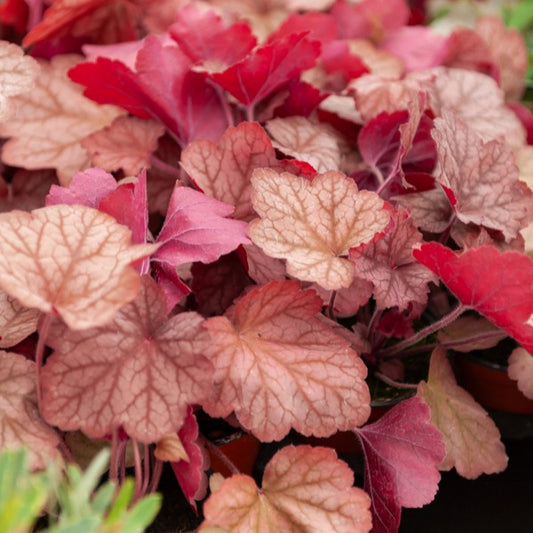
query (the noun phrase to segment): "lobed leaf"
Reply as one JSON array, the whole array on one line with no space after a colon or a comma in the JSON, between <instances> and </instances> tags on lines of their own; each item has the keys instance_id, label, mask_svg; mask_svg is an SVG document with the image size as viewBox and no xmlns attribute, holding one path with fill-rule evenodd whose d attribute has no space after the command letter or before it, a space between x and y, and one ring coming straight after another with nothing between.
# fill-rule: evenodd
<instances>
[{"instance_id":1,"label":"lobed leaf","mask_svg":"<svg viewBox=\"0 0 533 533\"><path fill-rule=\"evenodd\" d=\"M131 232L108 215L94 209L78 205L70 206L62 204L39 209L29 213L18 211L0 214L0 246L4 253L0 257L0 287L26 307L39 309L43 312L60 315L72 329L82 329L106 323L122 305L135 298L139 288L139 276L129 265L133 261L151 253L156 249L156 245L130 245Z\"/></svg>"},{"instance_id":2,"label":"lobed leaf","mask_svg":"<svg viewBox=\"0 0 533 533\"><path fill-rule=\"evenodd\" d=\"M533 356L523 348L518 347L510 354L508 362L508 373L509 377L517 382L518 389L529 399L533 399Z\"/></svg>"},{"instance_id":3,"label":"lobed leaf","mask_svg":"<svg viewBox=\"0 0 533 533\"><path fill-rule=\"evenodd\" d=\"M488 414L473 398L469 393L457 385L450 365L446 358L445 348L436 348L432 354L428 380L419 382L417 396L431 408L431 421L442 433L446 449L446 455L439 466L440 470L449 470L454 466L460 475L469 479L474 479L483 473L487 474L501 472L506 468L508 459L498 429Z\"/></svg>"},{"instance_id":4,"label":"lobed leaf","mask_svg":"<svg viewBox=\"0 0 533 533\"><path fill-rule=\"evenodd\" d=\"M414 257L433 271L464 305L475 309L513 337L529 351L533 352L533 260L522 253L511 251L501 253L493 245L486 245L457 254L437 242L423 244L418 250L413 251Z\"/></svg>"},{"instance_id":5,"label":"lobed leaf","mask_svg":"<svg viewBox=\"0 0 533 533\"><path fill-rule=\"evenodd\" d=\"M61 324L53 325L47 342L55 349L43 369L43 413L46 419L65 430L80 429L92 438L99 438L121 427L132 437L142 442L154 442L179 429L185 420L188 404L201 402L211 388L212 366L203 355L207 336L201 330L202 317L195 313L181 313L166 320L166 302L162 292L151 278L144 275L139 296L131 303L122 307L111 322L104 326L76 332Z\"/></svg>"},{"instance_id":6,"label":"lobed leaf","mask_svg":"<svg viewBox=\"0 0 533 533\"><path fill-rule=\"evenodd\" d=\"M56 433L42 418L37 404L37 395L35 363L18 354L10 352L0 351L0 449L16 448L22 445L27 446L30 452L30 462L32 468L43 468L52 456L56 455L56 448L60 441L59 437Z\"/></svg>"},{"instance_id":7,"label":"lobed leaf","mask_svg":"<svg viewBox=\"0 0 533 533\"><path fill-rule=\"evenodd\" d=\"M227 416L234 410L240 423L262 441L278 440L287 435L291 427L306 435L328 436L337 431L363 424L369 414L369 392L365 381L366 367L356 353L350 349L350 342L339 336L317 316L322 305L321 299L311 290L302 291L296 281L279 281L251 291L238 301L232 311L225 316L208 319L205 324L212 338L207 354L215 366L215 386L208 402L204 403L205 410L213 416Z\"/></svg>"},{"instance_id":8,"label":"lobed leaf","mask_svg":"<svg viewBox=\"0 0 533 533\"><path fill-rule=\"evenodd\" d=\"M279 173L271 169L260 169L255 171L252 181L254 187L253 206L261 218L253 221L250 225L248 232L254 243L261 247L267 255L287 260L287 272L302 280L316 282L326 289L334 290L350 286L354 277L354 267L347 257L349 249L370 241L387 228L390 218L382 199L370 190L358 191L354 181L335 171L317 175L312 181L286 173Z\"/></svg>"},{"instance_id":9,"label":"lobed leaf","mask_svg":"<svg viewBox=\"0 0 533 533\"><path fill-rule=\"evenodd\" d=\"M237 475L223 481L219 489L211 495L204 506L205 519L200 530L207 532L209 527L218 526L232 533L277 533L281 531L290 533L334 531L338 533L368 533L372 527L368 494L353 486L353 474L347 464L337 458L336 453L330 448L303 446L287 446L277 452L267 465L264 472L262 488L258 488L252 478L245 475Z\"/></svg>"},{"instance_id":10,"label":"lobed leaf","mask_svg":"<svg viewBox=\"0 0 533 533\"><path fill-rule=\"evenodd\" d=\"M430 409L418 398L411 398L394 407L376 422L355 430L361 441L366 460L365 471L365 488L372 498L373 533L387 533L397 530L400 520L401 507L420 507L432 501L436 493L440 476L437 467L445 455L445 449L440 431L430 423Z\"/></svg>"}]
</instances>

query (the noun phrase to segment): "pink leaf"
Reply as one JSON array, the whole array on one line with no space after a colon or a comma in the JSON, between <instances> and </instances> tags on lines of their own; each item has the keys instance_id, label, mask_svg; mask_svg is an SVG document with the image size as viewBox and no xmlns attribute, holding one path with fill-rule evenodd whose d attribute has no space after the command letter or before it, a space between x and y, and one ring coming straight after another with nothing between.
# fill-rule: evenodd
<instances>
[{"instance_id":1,"label":"pink leaf","mask_svg":"<svg viewBox=\"0 0 533 533\"><path fill-rule=\"evenodd\" d=\"M203 499L205 497L208 483L205 471L209 463L209 458L204 446L199 445L197 441L199 434L198 424L190 406L189 406L185 420L178 433L178 435L188 457L188 461L171 462L171 466L182 490L190 505L196 510L196 501Z\"/></svg>"},{"instance_id":2,"label":"pink leaf","mask_svg":"<svg viewBox=\"0 0 533 533\"><path fill-rule=\"evenodd\" d=\"M432 354L427 382L420 381L417 396L431 408L431 422L442 432L446 449L446 455L439 466L440 470L449 470L454 466L460 475L472 480L483 473L489 474L503 471L507 465L507 458L497 427L487 413L472 397L469 393L457 385L444 348L436 348Z\"/></svg>"},{"instance_id":3,"label":"pink leaf","mask_svg":"<svg viewBox=\"0 0 533 533\"><path fill-rule=\"evenodd\" d=\"M441 169L438 179L442 185L453 192L455 203L453 207L459 219L466 224L472 223L501 231L507 241L516 237L519 231L533 221L533 193L526 184L519 180L519 174L512 151L503 142L491 141L486 143L460 119L450 112L444 111L442 118L435 119L435 127L432 133L437 145Z\"/></svg>"},{"instance_id":4,"label":"pink leaf","mask_svg":"<svg viewBox=\"0 0 533 533\"><path fill-rule=\"evenodd\" d=\"M254 169L258 168L275 166L277 162L275 152L270 140L264 130L257 122L244 122L235 127L228 128L217 144L207 140L199 140L192 143L182 153L181 164L194 182L204 193L223 202L235 206L234 218L241 220L250 220L255 215L251 203L251 176Z\"/></svg>"},{"instance_id":5,"label":"pink leaf","mask_svg":"<svg viewBox=\"0 0 533 533\"><path fill-rule=\"evenodd\" d=\"M165 221L156 242L162 244L152 259L176 266L187 262L200 261L207 263L214 261L221 256L234 250L241 244L246 244L250 242L245 233L247 223L227 218L234 212L233 207L187 187L176 186L172 195Z\"/></svg>"},{"instance_id":6,"label":"pink leaf","mask_svg":"<svg viewBox=\"0 0 533 533\"><path fill-rule=\"evenodd\" d=\"M58 313L72 329L82 329L103 324L109 320L120 307L134 298L139 290L139 276L128 264L156 250L156 245L143 245L131 246L131 232L108 215L84 206L57 205L38 209L30 213L14 211L0 215L0 247L4 253L0 255L0 287L27 307L33 307L47 313Z\"/></svg>"},{"instance_id":7,"label":"pink leaf","mask_svg":"<svg viewBox=\"0 0 533 533\"><path fill-rule=\"evenodd\" d=\"M517 382L518 389L529 399L533 399L533 356L523 348L517 347L511 354L508 361L508 373L509 377Z\"/></svg>"},{"instance_id":8,"label":"pink leaf","mask_svg":"<svg viewBox=\"0 0 533 533\"><path fill-rule=\"evenodd\" d=\"M407 211L400 207L393 215L394 228L386 236L374 243L350 250L350 259L354 265L356 276L372 282L374 286L374 296L377 306L381 309L398 306L400 311L407 309L411 301L423 304L427 303L428 284L437 280L436 276L429 270L418 263L412 256L412 250L417 244L422 242L422 235L416 229L411 220Z\"/></svg>"},{"instance_id":9,"label":"pink leaf","mask_svg":"<svg viewBox=\"0 0 533 533\"><path fill-rule=\"evenodd\" d=\"M44 468L52 456L56 455L56 448L60 440L56 433L41 417L37 404L37 391L35 379L35 364L21 355L9 352L0 351L0 449L15 448L25 444L29 449L32 468Z\"/></svg>"},{"instance_id":10,"label":"pink leaf","mask_svg":"<svg viewBox=\"0 0 533 533\"><path fill-rule=\"evenodd\" d=\"M121 427L132 437L142 442L155 442L167 434L177 431L184 422L188 404L200 402L207 394L211 386L212 367L203 355L207 338L201 327L202 317L193 312L178 314L166 320L166 302L162 292L151 278L144 276L138 297L131 303L121 308L112 321L105 326L75 332L58 323L52 327L47 343L55 350L43 367L43 415L49 421L65 430L80 429L92 438L101 437Z\"/></svg>"},{"instance_id":11,"label":"pink leaf","mask_svg":"<svg viewBox=\"0 0 533 533\"><path fill-rule=\"evenodd\" d=\"M212 337L209 355L215 366L215 388L209 402L203 406L212 416L226 416L234 410L239 422L263 441L279 440L287 434L291 427L306 435L330 436L333 432L362 424L369 416L369 392L365 382L366 368L355 352L351 350L347 341L336 334L316 316L323 303L313 290L301 291L297 282L282 281L272 283L250 292L239 300L230 315L208 319L205 324Z\"/></svg>"},{"instance_id":12,"label":"pink leaf","mask_svg":"<svg viewBox=\"0 0 533 533\"><path fill-rule=\"evenodd\" d=\"M445 455L444 445L439 430L429 422L430 410L419 398L404 400L376 422L356 430L362 444L366 460L365 475L365 487L372 499L373 523L373 533L387 533L397 530L400 519L401 507L420 507L432 501L436 493L440 476L437 467Z\"/></svg>"},{"instance_id":13,"label":"pink leaf","mask_svg":"<svg viewBox=\"0 0 533 533\"><path fill-rule=\"evenodd\" d=\"M252 108L257 103L297 76L303 71L313 66L320 52L320 44L316 41L310 41L305 37L305 33L292 34L277 41L263 46L250 53L246 58L220 73L211 74L211 78L234 96L238 100L248 108Z\"/></svg>"},{"instance_id":14,"label":"pink leaf","mask_svg":"<svg viewBox=\"0 0 533 533\"><path fill-rule=\"evenodd\" d=\"M157 148L158 139L164 132L164 126L154 121L141 120L134 117L123 116L118 118L109 126L90 135L82 141L82 145L90 155L92 164L109 171L115 171L122 168L127 175L136 175L140 170L151 166L150 157Z\"/></svg>"},{"instance_id":15,"label":"pink leaf","mask_svg":"<svg viewBox=\"0 0 533 533\"><path fill-rule=\"evenodd\" d=\"M259 169L254 172L253 185L255 190L253 205L260 218L251 223L248 232L253 241L272 257L287 259L287 273L305 281L315 281L324 288L333 290L350 286L354 276L353 265L346 257L350 248L369 242L387 227L390 219L382 199L372 192L365 190L359 191L353 180L338 172L332 171L318 175L311 181L286 173L278 173L271 169Z\"/></svg>"},{"instance_id":16,"label":"pink leaf","mask_svg":"<svg viewBox=\"0 0 533 533\"><path fill-rule=\"evenodd\" d=\"M533 260L525 255L512 251L501 253L494 246L488 245L466 251L458 255L451 250L434 242L422 245L420 249L412 251L415 258L434 272L457 297L464 305L474 308L512 336L529 351L533 353Z\"/></svg>"},{"instance_id":17,"label":"pink leaf","mask_svg":"<svg viewBox=\"0 0 533 533\"><path fill-rule=\"evenodd\" d=\"M52 185L49 193L46 199L46 206L62 204L73 205L82 205L97 209L101 200L116 189L117 183L114 177L110 174L99 168L91 168L81 172L76 173L67 187Z\"/></svg>"},{"instance_id":18,"label":"pink leaf","mask_svg":"<svg viewBox=\"0 0 533 533\"><path fill-rule=\"evenodd\" d=\"M260 532L265 533L297 533L305 531L329 531L337 533L367 533L372 528L368 495L353 485L353 474L346 463L338 459L335 452L328 448L304 446L287 446L278 452L267 465L264 472L262 488L258 488L252 478L244 475L236 475L224 481L216 492L210 496L204 507L205 518L201 531L210 526L218 526L234 533Z\"/></svg>"},{"instance_id":19,"label":"pink leaf","mask_svg":"<svg viewBox=\"0 0 533 533\"><path fill-rule=\"evenodd\" d=\"M201 10L190 4L179 10L176 22L170 27L170 34L184 52L195 62L204 62L205 67L213 66L219 69L224 68L244 58L256 45L256 39L253 35L249 26L245 23L239 23L229 26L224 23L221 17L211 10Z\"/></svg>"}]
</instances>

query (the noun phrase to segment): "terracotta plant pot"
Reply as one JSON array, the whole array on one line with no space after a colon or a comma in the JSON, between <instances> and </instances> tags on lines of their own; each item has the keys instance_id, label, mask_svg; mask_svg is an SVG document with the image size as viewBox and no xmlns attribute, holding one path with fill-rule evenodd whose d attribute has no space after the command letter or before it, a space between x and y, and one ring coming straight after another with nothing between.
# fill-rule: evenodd
<instances>
[{"instance_id":1,"label":"terracotta plant pot","mask_svg":"<svg viewBox=\"0 0 533 533\"><path fill-rule=\"evenodd\" d=\"M257 438L250 434L245 434L238 432L225 438L223 443L217 443L218 448L237 468L242 474L252 475L252 471L259 453L260 447L260 442ZM231 476L233 473L220 457L210 449L208 449L211 461L211 469L227 477Z\"/></svg>"},{"instance_id":2,"label":"terracotta plant pot","mask_svg":"<svg viewBox=\"0 0 533 533\"><path fill-rule=\"evenodd\" d=\"M515 381L509 378L506 366L487 361L482 358L468 354L458 354L453 357L453 365L458 383L472 394L475 399L484 407L490 410L519 414L533 414L533 400L527 399L519 390Z\"/></svg>"}]
</instances>

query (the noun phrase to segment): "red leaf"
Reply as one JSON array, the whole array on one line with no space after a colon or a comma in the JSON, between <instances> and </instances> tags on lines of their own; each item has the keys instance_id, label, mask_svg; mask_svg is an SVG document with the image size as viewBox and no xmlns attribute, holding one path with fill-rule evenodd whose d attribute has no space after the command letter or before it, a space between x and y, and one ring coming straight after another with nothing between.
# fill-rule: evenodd
<instances>
[{"instance_id":1,"label":"red leaf","mask_svg":"<svg viewBox=\"0 0 533 533\"><path fill-rule=\"evenodd\" d=\"M208 483L205 471L208 467L209 463L209 457L204 446L198 444L197 440L199 435L199 431L197 422L191 407L189 406L185 420L178 433L179 438L188 456L188 461L183 460L170 463L175 475L182 490L190 505L197 511L196 501L203 499L205 497Z\"/></svg>"},{"instance_id":2,"label":"red leaf","mask_svg":"<svg viewBox=\"0 0 533 533\"><path fill-rule=\"evenodd\" d=\"M411 398L394 407L377 422L355 430L361 441L366 460L365 473L365 489L371 495L373 516L373 533L389 533L397 530L400 520L401 507L420 507L432 501L437 491L440 476L437 467L445 456L445 450L441 433L430 422L430 409L418 398Z\"/></svg>"},{"instance_id":3,"label":"red leaf","mask_svg":"<svg viewBox=\"0 0 533 533\"><path fill-rule=\"evenodd\" d=\"M401 158L404 154L404 150L402 146L400 126L408 122L409 114L406 110L389 113L381 113L372 119L364 126L359 135L358 140L359 149L364 160L373 172L380 177L380 184L398 173L400 166Z\"/></svg>"},{"instance_id":4,"label":"red leaf","mask_svg":"<svg viewBox=\"0 0 533 533\"><path fill-rule=\"evenodd\" d=\"M137 55L135 73L121 62L100 57L93 63L83 63L70 70L69 75L72 80L85 86L84 95L99 103L114 103L141 118L154 118L160 120L183 146L197 138L205 138L217 140L225 129L227 123L217 92L205 79L204 75L190 70L192 64L189 58L176 46L164 46L156 36L148 36Z\"/></svg>"},{"instance_id":5,"label":"red leaf","mask_svg":"<svg viewBox=\"0 0 533 533\"><path fill-rule=\"evenodd\" d=\"M241 244L250 244L246 234L247 223L227 218L234 212L233 207L187 187L176 186L170 201L165 221L156 241L162 245L153 257L154 260L167 263L175 266L188 262L200 261L206 263L214 261L221 256L234 250Z\"/></svg>"},{"instance_id":6,"label":"red leaf","mask_svg":"<svg viewBox=\"0 0 533 533\"><path fill-rule=\"evenodd\" d=\"M420 249L412 251L415 258L434 272L457 297L465 305L475 309L507 332L526 348L529 352L533 352L533 259L518 252L510 251L501 253L493 246L487 245L458 254L440 244L433 242L422 245Z\"/></svg>"},{"instance_id":7,"label":"red leaf","mask_svg":"<svg viewBox=\"0 0 533 533\"><path fill-rule=\"evenodd\" d=\"M320 44L316 41L309 41L304 33L292 34L273 43L262 46L250 54L246 58L220 73L211 74L211 78L229 92L249 109L303 71L313 66L320 52Z\"/></svg>"},{"instance_id":8,"label":"red leaf","mask_svg":"<svg viewBox=\"0 0 533 533\"><path fill-rule=\"evenodd\" d=\"M222 18L213 11L200 9L190 4L180 9L175 23L170 28L170 34L192 61L197 62L207 62L206 67L223 68L243 59L254 47L257 41L247 23L239 23L228 26L223 22Z\"/></svg>"},{"instance_id":9,"label":"red leaf","mask_svg":"<svg viewBox=\"0 0 533 533\"><path fill-rule=\"evenodd\" d=\"M167 434L175 432L184 422L188 404L199 403L211 389L212 367L203 355L207 338L201 327L202 316L191 312L178 314L166 320L166 302L162 292L151 278L144 276L139 296L131 303L121 308L112 321L105 326L75 332L58 323L52 327L47 341L55 351L48 359L43 369L43 415L49 421L65 430L80 429L92 438L99 438L122 426L129 435L145 443L158 441Z\"/></svg>"},{"instance_id":10,"label":"red leaf","mask_svg":"<svg viewBox=\"0 0 533 533\"><path fill-rule=\"evenodd\" d=\"M89 37L96 42L107 43L122 41L135 40L138 36L137 24L142 20L139 11L139 7L132 4L140 2L109 0L54 0L51 6L46 12L43 20L28 33L23 42L25 48L42 41L68 35Z\"/></svg>"},{"instance_id":11,"label":"red leaf","mask_svg":"<svg viewBox=\"0 0 533 533\"><path fill-rule=\"evenodd\" d=\"M278 440L287 435L291 427L306 435L328 436L337 430L348 429L365 422L369 413L369 394L365 381L366 367L344 338L339 336L316 316L322 306L322 301L313 290L302 291L296 281L271 282L260 289L252 290L238 301L232 311L225 316L208 319L205 324L212 337L209 355L216 368L215 380L216 386L208 403L204 404L206 411L213 416L227 416L234 410L240 423L261 440L266 441Z\"/></svg>"},{"instance_id":12,"label":"red leaf","mask_svg":"<svg viewBox=\"0 0 533 533\"><path fill-rule=\"evenodd\" d=\"M224 480L218 490L210 496L204 507L205 520L200 531L212 530L208 526L218 526L234 533L296 533L316 531L342 533L368 533L371 528L368 495L353 485L353 474L347 464L337 458L336 453L330 448L303 446L286 446L269 461L264 472L262 488L258 488L251 477L240 474Z\"/></svg>"}]
</instances>

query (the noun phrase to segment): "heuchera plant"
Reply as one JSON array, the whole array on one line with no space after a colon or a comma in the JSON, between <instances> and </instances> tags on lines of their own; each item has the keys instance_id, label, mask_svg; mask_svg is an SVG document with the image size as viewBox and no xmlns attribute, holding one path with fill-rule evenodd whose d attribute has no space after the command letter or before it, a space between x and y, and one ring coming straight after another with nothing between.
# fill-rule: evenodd
<instances>
[{"instance_id":1,"label":"heuchera plant","mask_svg":"<svg viewBox=\"0 0 533 533\"><path fill-rule=\"evenodd\" d=\"M450 349L469 351L494 346L506 336L516 340L508 371L525 395L533 399L533 275L532 244L520 234L533 222L530 111L520 104L528 62L525 41L496 17L481 17L473 27L460 27L443 37L425 25L424 2L348 0L262 2L155 0L5 0L0 7L4 41L0 42L0 134L2 138L0 196L0 395L0 447L28 446L35 470L57 454L72 461L80 431L92 440L108 439L111 444L110 479L122 481L128 449L136 476L135 500L157 488L163 462L170 461L181 489L193 508L203 501L201 531L278 531L392 532L398 529L402 507L421 507L435 498L441 471L453 468L466 479L504 470L508 460L497 428L483 408L456 381L446 353ZM265 467L260 489L252 478L237 471L226 480L214 479L207 498L208 448L214 448L196 418L221 418L263 442L280 441L290 434L302 444L281 447ZM302 443L307 437L326 438L340 431L355 433L365 456L364 488L354 487L354 474L331 448ZM398 404L370 424L372 398L392 392Z\"/></svg>"}]
</instances>

